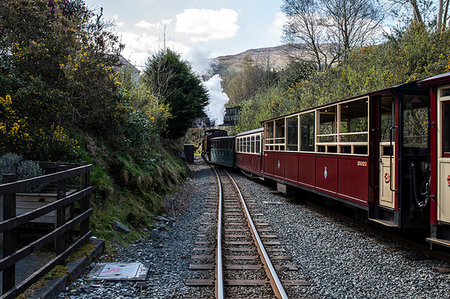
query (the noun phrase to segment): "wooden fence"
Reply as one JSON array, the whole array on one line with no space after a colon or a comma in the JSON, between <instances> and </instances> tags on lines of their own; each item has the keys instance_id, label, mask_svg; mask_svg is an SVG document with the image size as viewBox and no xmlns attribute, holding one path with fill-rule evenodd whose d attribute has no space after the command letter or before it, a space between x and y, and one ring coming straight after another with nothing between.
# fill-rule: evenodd
<instances>
[{"instance_id":1,"label":"wooden fence","mask_svg":"<svg viewBox=\"0 0 450 299\"><path fill-rule=\"evenodd\" d=\"M93 165L72 166L67 164L62 166L56 166L53 173L25 180L15 181L15 174L4 175L4 181L0 188L0 194L3 198L3 219L0 223L0 234L3 233L3 256L0 262L0 270L3 274L2 281L2 292L1 299L14 298L25 291L30 286L41 278L57 265L63 262L70 254L89 240L92 234L89 228L89 220L92 213L89 203L89 198L92 191L90 184L90 173ZM25 191L42 185L56 185L56 201L21 215L16 216L16 193ZM15 266L17 262L51 242L55 243L56 257L31 275L17 285L15 281ZM56 218L54 229L45 235L21 248L17 248L17 232L19 227L56 210ZM68 196L68 183L77 182L76 190ZM73 229L79 224L79 238L73 242ZM79 202L78 213L74 213L74 202ZM52 164L48 164L46 168L51 168ZM67 218L67 208L70 212ZM73 185L69 188L73 191Z\"/></svg>"}]
</instances>

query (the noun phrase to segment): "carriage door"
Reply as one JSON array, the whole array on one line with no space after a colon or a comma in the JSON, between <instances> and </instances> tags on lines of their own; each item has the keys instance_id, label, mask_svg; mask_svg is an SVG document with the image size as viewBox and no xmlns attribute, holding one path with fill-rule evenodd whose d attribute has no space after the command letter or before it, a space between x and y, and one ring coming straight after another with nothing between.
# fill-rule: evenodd
<instances>
[{"instance_id":1,"label":"carriage door","mask_svg":"<svg viewBox=\"0 0 450 299\"><path fill-rule=\"evenodd\" d=\"M450 223L450 86L448 86L439 90L440 102L441 104L438 106L441 110L438 115L440 120L438 126L439 136L440 134L438 149L439 155L438 162L439 166L438 174L439 172L438 181L438 220L445 222Z\"/></svg>"},{"instance_id":2,"label":"carriage door","mask_svg":"<svg viewBox=\"0 0 450 299\"><path fill-rule=\"evenodd\" d=\"M395 174L395 128L395 110L394 99L391 97L382 97L381 106L381 133L380 140L379 179L379 205L385 207L394 209L395 205L394 197L395 199L395 180L394 182Z\"/></svg>"}]
</instances>

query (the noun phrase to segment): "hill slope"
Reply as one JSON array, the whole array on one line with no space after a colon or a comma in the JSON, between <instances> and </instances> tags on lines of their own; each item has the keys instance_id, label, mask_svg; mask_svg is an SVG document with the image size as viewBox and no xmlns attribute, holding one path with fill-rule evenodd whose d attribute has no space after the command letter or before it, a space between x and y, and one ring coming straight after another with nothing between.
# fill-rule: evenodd
<instances>
[{"instance_id":1,"label":"hill slope","mask_svg":"<svg viewBox=\"0 0 450 299\"><path fill-rule=\"evenodd\" d=\"M302 56L306 55L306 50L297 50L293 52L292 50L288 49L286 45L280 45L282 46L268 47L264 48L250 49L238 54L221 56L217 57L214 69L216 73L223 74L238 72L241 68L244 57L249 57L256 63L263 66L269 66L274 69L281 69L289 62L289 56L297 55Z\"/></svg>"}]
</instances>

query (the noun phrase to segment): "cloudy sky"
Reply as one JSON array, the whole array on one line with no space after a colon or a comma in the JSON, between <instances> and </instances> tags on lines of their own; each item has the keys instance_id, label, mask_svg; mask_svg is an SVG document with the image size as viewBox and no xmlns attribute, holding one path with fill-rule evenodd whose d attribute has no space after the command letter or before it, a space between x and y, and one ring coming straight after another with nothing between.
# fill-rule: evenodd
<instances>
[{"instance_id":1,"label":"cloudy sky","mask_svg":"<svg viewBox=\"0 0 450 299\"><path fill-rule=\"evenodd\" d=\"M180 53L184 59L195 60L242 52L248 49L255 48L273 46L281 44L280 38L283 18L280 9L282 0L127 0L85 0L88 6L98 12L102 6L105 19L116 21L116 30L126 47L122 55L141 69L150 53L154 52L163 47L164 27L166 38L166 45Z\"/></svg>"}]
</instances>

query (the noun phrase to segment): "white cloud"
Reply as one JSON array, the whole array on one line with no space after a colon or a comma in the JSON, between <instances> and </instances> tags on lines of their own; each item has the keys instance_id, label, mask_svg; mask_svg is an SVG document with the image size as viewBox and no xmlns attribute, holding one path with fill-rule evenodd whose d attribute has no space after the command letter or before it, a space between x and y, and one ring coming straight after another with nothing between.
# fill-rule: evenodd
<instances>
[{"instance_id":1,"label":"white cloud","mask_svg":"<svg viewBox=\"0 0 450 299\"><path fill-rule=\"evenodd\" d=\"M222 9L218 10L198 9L187 9L182 13L178 14L176 17L176 31L178 32L192 35L191 40L193 42L205 42L211 40L229 39L235 36L239 28L237 23L238 17L238 13L231 9Z\"/></svg>"},{"instance_id":2,"label":"white cloud","mask_svg":"<svg viewBox=\"0 0 450 299\"><path fill-rule=\"evenodd\" d=\"M117 27L122 27L124 24L124 22L119 22L119 16L120 15L116 14L112 16L112 19L114 23L115 23Z\"/></svg>"},{"instance_id":3,"label":"white cloud","mask_svg":"<svg viewBox=\"0 0 450 299\"><path fill-rule=\"evenodd\" d=\"M140 20L139 22L135 24L135 27L147 29L155 28L159 28L161 25L161 23L160 22L156 23L150 23L143 20Z\"/></svg>"},{"instance_id":4,"label":"white cloud","mask_svg":"<svg viewBox=\"0 0 450 299\"><path fill-rule=\"evenodd\" d=\"M168 25L171 24L173 20L171 19L164 19L160 22L164 25Z\"/></svg>"},{"instance_id":5,"label":"white cloud","mask_svg":"<svg viewBox=\"0 0 450 299\"><path fill-rule=\"evenodd\" d=\"M281 36L283 27L286 23L288 19L288 18L284 13L278 12L275 16L274 22L272 24L269 28L269 33Z\"/></svg>"},{"instance_id":6,"label":"white cloud","mask_svg":"<svg viewBox=\"0 0 450 299\"><path fill-rule=\"evenodd\" d=\"M124 32L120 32L119 35L123 44L125 44L125 48L121 54L133 64L137 66L139 69L143 69L147 60L150 55L159 51L163 46L161 39L157 36L145 33ZM191 48L180 43L170 40L165 42L167 47L176 52L181 54L182 56L187 54L191 49Z\"/></svg>"}]
</instances>

